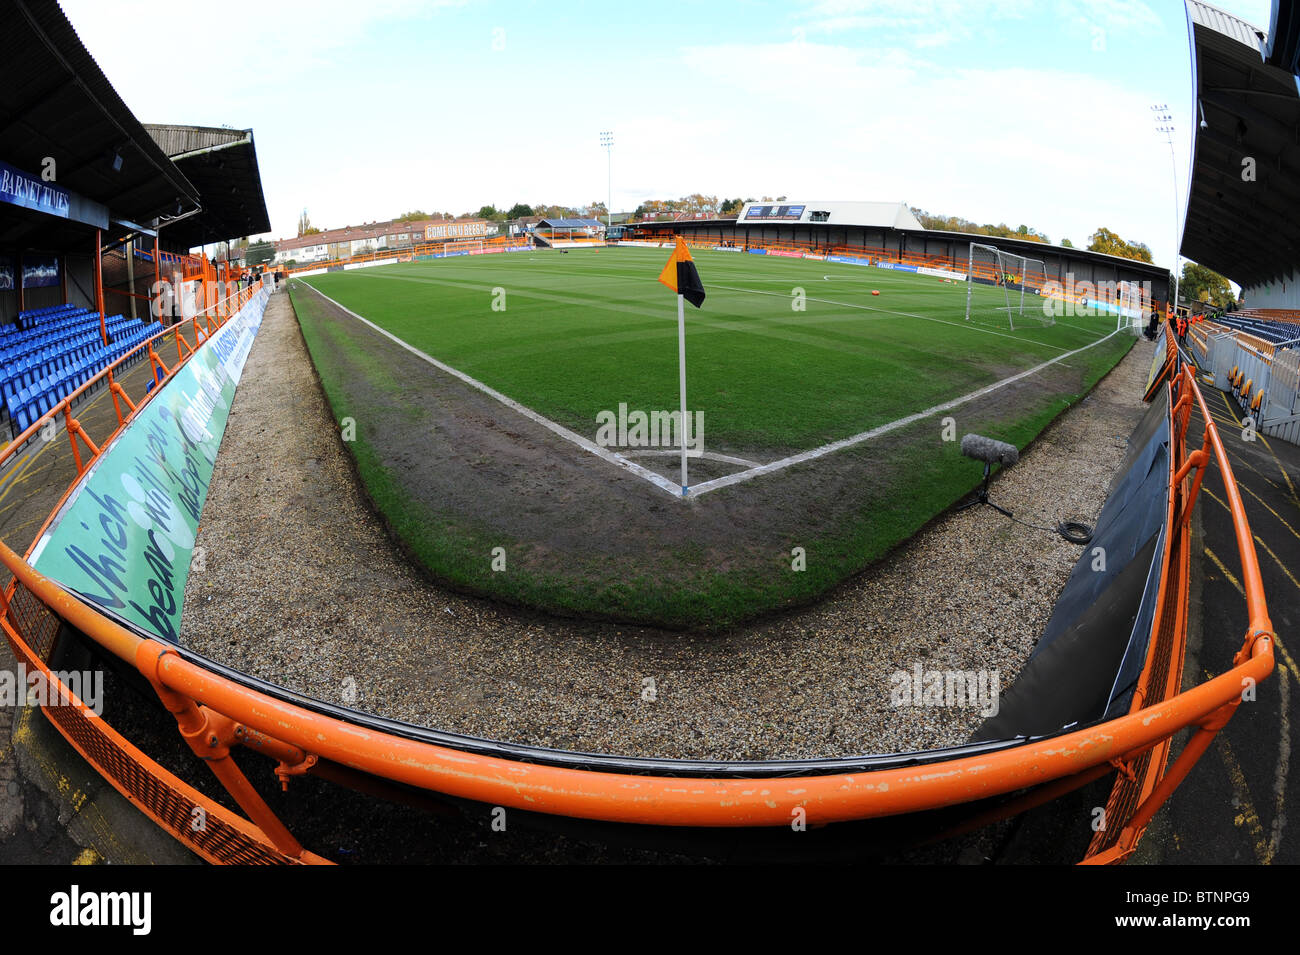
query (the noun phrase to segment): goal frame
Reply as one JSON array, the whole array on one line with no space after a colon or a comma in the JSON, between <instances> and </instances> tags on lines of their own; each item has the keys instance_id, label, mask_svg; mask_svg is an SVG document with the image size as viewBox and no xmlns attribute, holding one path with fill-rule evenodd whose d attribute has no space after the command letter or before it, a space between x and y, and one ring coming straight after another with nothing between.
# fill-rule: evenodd
<instances>
[{"instance_id":1,"label":"goal frame","mask_svg":"<svg viewBox=\"0 0 1300 955\"><path fill-rule=\"evenodd\" d=\"M969 246L966 275L967 286L966 321L971 321L972 315L974 288L976 283L974 259L978 249L991 254L997 262L998 270L998 283L1004 291L1005 310L1010 330L1015 331L1013 313L1018 313L1023 319L1025 291L1028 284L1028 272L1030 263L1039 266L1044 280L1047 274L1045 261L1006 251L990 244L971 242ZM1020 294L1018 303L1013 305L1010 290L1003 277L1009 272L1014 274L1018 269L1020 276ZM1019 267L1010 269L1004 267L1009 263ZM1049 320L1046 324L1055 324Z\"/></svg>"},{"instance_id":2,"label":"goal frame","mask_svg":"<svg viewBox=\"0 0 1300 955\"><path fill-rule=\"evenodd\" d=\"M1141 287L1130 281L1122 281L1117 284L1116 297L1117 331L1127 329L1134 335L1140 334L1144 325ZM1130 316L1126 314L1126 309L1132 310L1134 314Z\"/></svg>"}]
</instances>

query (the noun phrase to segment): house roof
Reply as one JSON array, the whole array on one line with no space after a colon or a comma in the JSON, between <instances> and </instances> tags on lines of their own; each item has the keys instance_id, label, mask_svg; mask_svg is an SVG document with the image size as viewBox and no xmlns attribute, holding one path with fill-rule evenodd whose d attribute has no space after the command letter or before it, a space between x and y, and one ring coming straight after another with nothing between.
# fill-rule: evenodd
<instances>
[{"instance_id":1,"label":"house roof","mask_svg":"<svg viewBox=\"0 0 1300 955\"><path fill-rule=\"evenodd\" d=\"M167 240L191 247L207 243L269 232L270 226L251 129L147 124L143 127L159 146L198 189L203 210L200 214L167 227L165 233Z\"/></svg>"},{"instance_id":2,"label":"house roof","mask_svg":"<svg viewBox=\"0 0 1300 955\"><path fill-rule=\"evenodd\" d=\"M42 174L47 157L54 159L57 186L106 208L109 220L147 225L160 216L174 216L199 206L199 190L153 140L118 95L54 0L12 0L4 5L4 28L0 32L0 159L28 174ZM85 242L87 223L0 203L0 242L39 248L61 249Z\"/></svg>"}]
</instances>

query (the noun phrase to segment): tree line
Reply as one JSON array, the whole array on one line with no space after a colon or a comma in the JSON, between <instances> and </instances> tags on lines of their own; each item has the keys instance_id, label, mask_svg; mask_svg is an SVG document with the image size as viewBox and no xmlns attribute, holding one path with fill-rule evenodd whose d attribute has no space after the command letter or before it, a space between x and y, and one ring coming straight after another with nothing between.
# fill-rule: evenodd
<instances>
[{"instance_id":1,"label":"tree line","mask_svg":"<svg viewBox=\"0 0 1300 955\"><path fill-rule=\"evenodd\" d=\"M429 212L416 208L402 214L394 221L449 220L460 218L475 218L500 223L537 216L547 218L604 218L608 213L606 202L597 200L584 207L540 203L536 204L516 203L503 211L488 203L458 217L449 212ZM681 215L714 217L738 214L747 202L779 203L786 201L786 196L721 199L717 196L696 193L673 199L646 199L632 213L632 220L674 219ZM1012 227L1005 223L978 223L958 216L933 214L916 207L910 209L925 229L1015 239L1050 244L1051 240L1047 233L1024 224ZM1184 265L1180 283L1181 298L1225 307L1237 299L1225 277L1202 265L1189 262ZM1148 243L1126 240L1109 228L1101 226L1089 238L1087 250L1148 263L1154 262ZM248 265L260 265L271 260L275 250L272 241L261 240L250 243L244 238ZM313 226L305 208L297 220L297 236L317 234L323 230ZM1059 244L1067 249L1076 247L1067 237Z\"/></svg>"}]
</instances>

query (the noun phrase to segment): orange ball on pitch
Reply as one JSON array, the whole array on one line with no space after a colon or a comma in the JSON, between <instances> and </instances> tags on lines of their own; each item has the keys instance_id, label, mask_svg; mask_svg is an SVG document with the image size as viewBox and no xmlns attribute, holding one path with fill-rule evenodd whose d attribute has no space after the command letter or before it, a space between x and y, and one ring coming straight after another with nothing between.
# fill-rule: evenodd
<instances>
[{"instance_id":1,"label":"orange ball on pitch","mask_svg":"<svg viewBox=\"0 0 1300 955\"><path fill-rule=\"evenodd\" d=\"M880 291L876 289L873 289L871 293L874 297L880 295Z\"/></svg>"}]
</instances>

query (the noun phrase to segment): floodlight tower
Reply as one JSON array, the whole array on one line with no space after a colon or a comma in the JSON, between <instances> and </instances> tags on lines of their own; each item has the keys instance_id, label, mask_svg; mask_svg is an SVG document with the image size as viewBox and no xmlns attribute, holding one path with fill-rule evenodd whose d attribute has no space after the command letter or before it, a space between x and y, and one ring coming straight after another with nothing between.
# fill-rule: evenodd
<instances>
[{"instance_id":1,"label":"floodlight tower","mask_svg":"<svg viewBox=\"0 0 1300 955\"><path fill-rule=\"evenodd\" d=\"M1173 137L1175 130L1172 115L1167 104L1154 104L1151 108L1155 122L1156 132L1164 137L1170 148L1173 183L1175 223L1174 239L1175 256L1173 304L1176 317L1179 297L1180 269L1180 233L1178 176Z\"/></svg>"},{"instance_id":2,"label":"floodlight tower","mask_svg":"<svg viewBox=\"0 0 1300 955\"><path fill-rule=\"evenodd\" d=\"M600 133L601 144L607 151L607 231L606 238L607 242L612 229L612 160L613 132L607 130Z\"/></svg>"}]
</instances>

